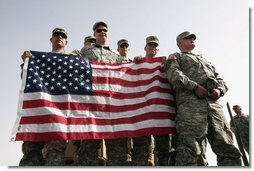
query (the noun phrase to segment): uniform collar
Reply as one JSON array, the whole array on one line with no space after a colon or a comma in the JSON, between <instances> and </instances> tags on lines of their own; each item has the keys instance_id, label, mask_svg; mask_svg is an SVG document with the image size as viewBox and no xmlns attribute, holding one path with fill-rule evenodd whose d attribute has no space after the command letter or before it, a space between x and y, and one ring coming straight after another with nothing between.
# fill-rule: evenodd
<instances>
[{"instance_id":1,"label":"uniform collar","mask_svg":"<svg viewBox=\"0 0 254 171\"><path fill-rule=\"evenodd\" d=\"M103 46L97 43L95 43L95 47L102 48L109 50L110 50L109 46Z\"/></svg>"}]
</instances>

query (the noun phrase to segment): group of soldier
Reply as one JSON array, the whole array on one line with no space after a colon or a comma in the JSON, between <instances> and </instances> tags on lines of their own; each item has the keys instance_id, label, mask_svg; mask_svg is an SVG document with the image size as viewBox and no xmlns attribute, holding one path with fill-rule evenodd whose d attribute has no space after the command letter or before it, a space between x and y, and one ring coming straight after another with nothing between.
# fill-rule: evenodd
<instances>
[{"instance_id":1,"label":"group of soldier","mask_svg":"<svg viewBox=\"0 0 254 171\"><path fill-rule=\"evenodd\" d=\"M194 40L197 38L195 34L185 31L177 36L176 41L181 52L171 54L162 64L165 67L168 80L172 85L175 95L177 113L176 118L176 126L177 134L173 135L154 135L142 137L130 137L114 139L103 139L105 140L92 139L67 141L63 140L54 140L46 142L23 142L22 147L23 156L20 162L19 166L65 166L65 152L69 142L75 146L76 155L73 165L88 166L97 166L101 165L116 166L124 166L128 165L139 166L147 166L151 165L166 166L207 166L208 164L205 154L208 141L217 157L217 162L218 166L241 166L241 154L238 149L234 146L233 141L232 133L223 113L222 107L217 100L227 92L228 87L212 65L204 57L191 53L195 47ZM93 24L93 36L89 36L85 38L83 47L79 50L73 50L70 54L82 57L88 57L92 61L120 64L132 61L128 56L129 48L129 43L127 39L122 39L117 42L117 49L118 53L110 49L108 45L108 25L104 22L100 21ZM59 53L65 53L64 49L68 42L66 29L56 28L52 32L52 36L50 40L52 44L52 52ZM159 40L157 36L148 36L146 39L145 50L146 56L136 56L133 60L142 60L142 58L155 58L159 50ZM102 147L102 143L105 144L107 158L103 164L100 163L98 150ZM23 61L32 55L30 51L25 51L22 56ZM43 158L42 149L47 149Z\"/></svg>"}]
</instances>

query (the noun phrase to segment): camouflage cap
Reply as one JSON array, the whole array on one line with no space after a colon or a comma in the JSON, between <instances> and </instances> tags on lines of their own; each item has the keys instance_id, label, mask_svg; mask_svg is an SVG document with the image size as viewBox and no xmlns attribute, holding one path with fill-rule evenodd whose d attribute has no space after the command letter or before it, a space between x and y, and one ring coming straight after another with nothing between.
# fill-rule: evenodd
<instances>
[{"instance_id":1,"label":"camouflage cap","mask_svg":"<svg viewBox=\"0 0 254 171\"><path fill-rule=\"evenodd\" d=\"M240 108L242 107L239 105L235 105L234 104L233 109Z\"/></svg>"},{"instance_id":2,"label":"camouflage cap","mask_svg":"<svg viewBox=\"0 0 254 171\"><path fill-rule=\"evenodd\" d=\"M63 33L66 37L67 39L67 31L65 29L61 28L55 28L52 32L52 36L56 33Z\"/></svg>"},{"instance_id":3,"label":"camouflage cap","mask_svg":"<svg viewBox=\"0 0 254 171\"><path fill-rule=\"evenodd\" d=\"M88 36L84 38L84 42L91 41L92 42L96 42L96 38L92 36Z\"/></svg>"},{"instance_id":4,"label":"camouflage cap","mask_svg":"<svg viewBox=\"0 0 254 171\"><path fill-rule=\"evenodd\" d=\"M127 40L126 39L122 39L118 41L117 44L119 48L122 44L127 44L129 47L129 44Z\"/></svg>"},{"instance_id":5,"label":"camouflage cap","mask_svg":"<svg viewBox=\"0 0 254 171\"><path fill-rule=\"evenodd\" d=\"M105 22L99 21L100 22L96 22L93 26L93 31L95 31L100 25L101 27L101 25L106 27L107 28L108 28L107 24Z\"/></svg>"},{"instance_id":6,"label":"camouflage cap","mask_svg":"<svg viewBox=\"0 0 254 171\"><path fill-rule=\"evenodd\" d=\"M151 42L155 43L159 45L159 40L157 36L148 36L146 39L146 44L151 43Z\"/></svg>"},{"instance_id":7,"label":"camouflage cap","mask_svg":"<svg viewBox=\"0 0 254 171\"><path fill-rule=\"evenodd\" d=\"M181 39L183 39L187 37L191 37L195 39L194 40L196 39L196 35L187 31L183 32L177 36L176 40L177 42Z\"/></svg>"}]
</instances>

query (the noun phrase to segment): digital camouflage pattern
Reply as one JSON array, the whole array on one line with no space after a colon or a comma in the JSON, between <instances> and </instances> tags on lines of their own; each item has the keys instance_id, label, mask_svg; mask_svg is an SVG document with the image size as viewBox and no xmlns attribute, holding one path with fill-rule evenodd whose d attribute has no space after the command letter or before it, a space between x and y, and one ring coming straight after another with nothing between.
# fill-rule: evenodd
<instances>
[{"instance_id":1,"label":"digital camouflage pattern","mask_svg":"<svg viewBox=\"0 0 254 171\"><path fill-rule=\"evenodd\" d=\"M233 127L234 127L233 124L234 121L236 128L235 130L238 132L242 142L244 148L249 154L249 115L245 115L241 116L236 115L232 118L234 119L230 121L230 126Z\"/></svg>"},{"instance_id":2,"label":"digital camouflage pattern","mask_svg":"<svg viewBox=\"0 0 254 171\"><path fill-rule=\"evenodd\" d=\"M105 139L105 143L107 152L107 159L108 157L107 164L109 166L122 166L126 165L128 150L128 146L127 141L128 143L128 138L120 138L118 139Z\"/></svg>"},{"instance_id":3,"label":"digital camouflage pattern","mask_svg":"<svg viewBox=\"0 0 254 171\"><path fill-rule=\"evenodd\" d=\"M19 166L64 166L65 164L65 152L67 144L66 141L54 141L42 142L38 142L24 141L22 145L22 149L23 155L22 159L20 161ZM45 147L46 154L45 152L45 157L44 159L42 151L44 147Z\"/></svg>"},{"instance_id":4,"label":"digital camouflage pattern","mask_svg":"<svg viewBox=\"0 0 254 171\"><path fill-rule=\"evenodd\" d=\"M43 166L44 164L42 152L42 150L44 146L44 142L38 142L24 141L22 144L22 148L23 156L20 161L19 164L19 166Z\"/></svg>"},{"instance_id":5,"label":"digital camouflage pattern","mask_svg":"<svg viewBox=\"0 0 254 171\"><path fill-rule=\"evenodd\" d=\"M133 142L132 160L133 165L136 166L148 166L149 164L148 162L149 158L149 154L151 154L152 153L148 151L151 151L151 136L146 136L142 137L134 137L132 138Z\"/></svg>"},{"instance_id":6,"label":"digital camouflage pattern","mask_svg":"<svg viewBox=\"0 0 254 171\"><path fill-rule=\"evenodd\" d=\"M157 153L158 160L157 165L160 166L169 166L169 162L171 149L171 135L167 134L169 135L153 135L155 142L155 149Z\"/></svg>"},{"instance_id":7,"label":"digital camouflage pattern","mask_svg":"<svg viewBox=\"0 0 254 171\"><path fill-rule=\"evenodd\" d=\"M67 142L63 140L56 140L54 141L48 141L45 146L47 150L46 156L45 159L45 166L64 166L65 164L65 151L67 146Z\"/></svg>"},{"instance_id":8,"label":"digital camouflage pattern","mask_svg":"<svg viewBox=\"0 0 254 171\"><path fill-rule=\"evenodd\" d=\"M205 158L206 144L206 138L207 138L213 151L217 157L217 164L220 166L241 166L241 155L238 149L234 146L232 134L224 116L222 108L218 101L214 101L208 97L200 98L193 93L198 84L204 86L209 92L218 87L224 94L228 89L228 88L223 80L216 71L214 67L206 60L200 56L192 53L175 53L170 55L165 63L166 72L168 80L172 84L176 94L176 101L177 111L176 120L177 140L175 165L179 166L194 165L192 166L206 165L205 161L202 163L200 159Z\"/></svg>"},{"instance_id":9,"label":"digital camouflage pattern","mask_svg":"<svg viewBox=\"0 0 254 171\"><path fill-rule=\"evenodd\" d=\"M117 53L113 51L107 46L102 47L101 45L95 43L94 45L90 46L86 46L81 49L81 55L88 58L93 61L109 63L116 63L120 64L122 61L121 57Z\"/></svg>"}]
</instances>

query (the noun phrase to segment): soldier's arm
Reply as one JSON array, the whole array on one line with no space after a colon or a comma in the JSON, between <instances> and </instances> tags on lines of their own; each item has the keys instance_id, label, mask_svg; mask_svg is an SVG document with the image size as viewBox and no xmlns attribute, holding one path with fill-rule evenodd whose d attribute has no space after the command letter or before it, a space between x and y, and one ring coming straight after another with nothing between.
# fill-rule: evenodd
<instances>
[{"instance_id":1,"label":"soldier's arm","mask_svg":"<svg viewBox=\"0 0 254 171\"><path fill-rule=\"evenodd\" d=\"M182 87L191 91L195 91L198 86L198 84L194 81L193 81L188 77L181 71L181 67L180 66L178 56L177 58L176 54L171 54L164 63L164 66L166 70L166 73L168 81L176 87Z\"/></svg>"},{"instance_id":2,"label":"soldier's arm","mask_svg":"<svg viewBox=\"0 0 254 171\"><path fill-rule=\"evenodd\" d=\"M220 92L220 96L222 96L228 91L228 87L224 81L220 76L218 72L216 70L214 66L212 66L215 77L218 82L218 87L217 88Z\"/></svg>"},{"instance_id":3,"label":"soldier's arm","mask_svg":"<svg viewBox=\"0 0 254 171\"><path fill-rule=\"evenodd\" d=\"M74 49L76 50L74 50L69 54L77 56L82 56L81 51Z\"/></svg>"}]
</instances>

